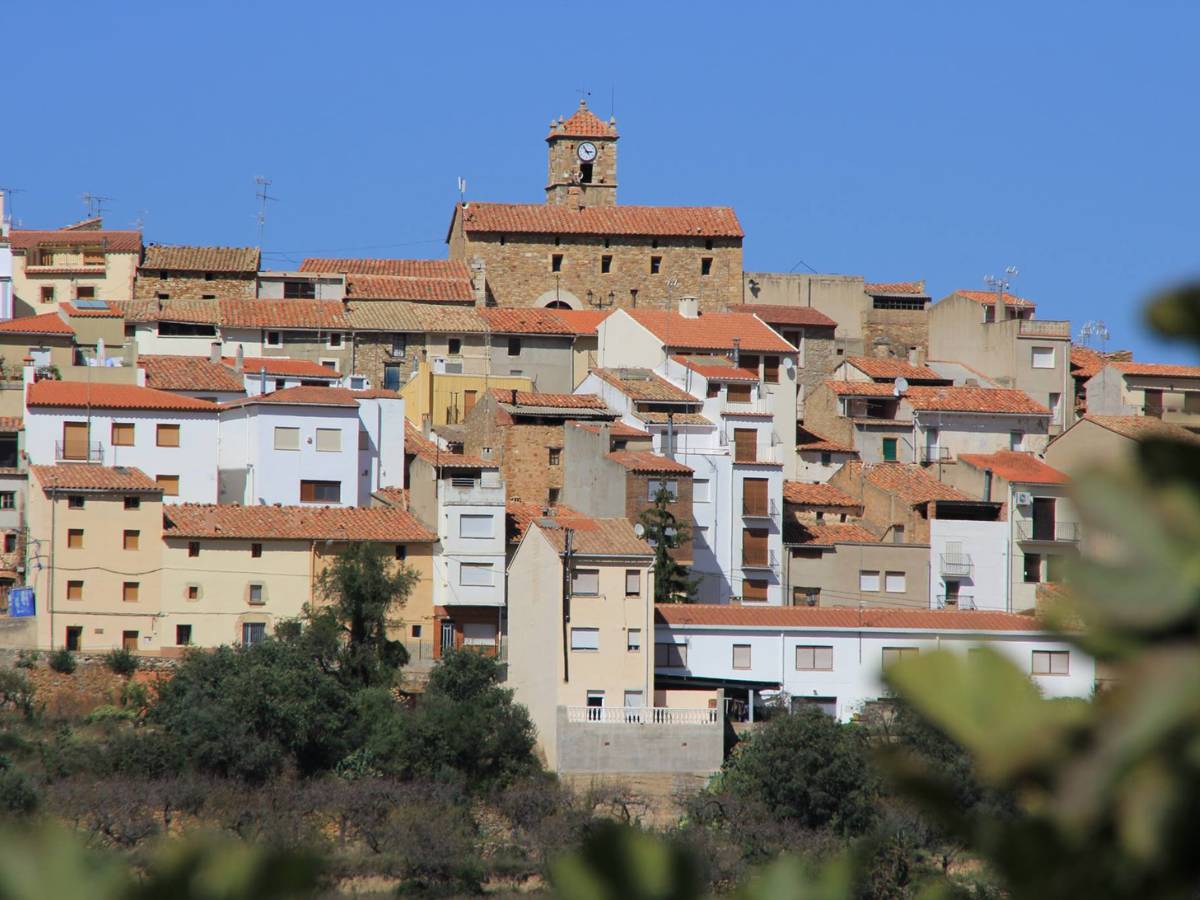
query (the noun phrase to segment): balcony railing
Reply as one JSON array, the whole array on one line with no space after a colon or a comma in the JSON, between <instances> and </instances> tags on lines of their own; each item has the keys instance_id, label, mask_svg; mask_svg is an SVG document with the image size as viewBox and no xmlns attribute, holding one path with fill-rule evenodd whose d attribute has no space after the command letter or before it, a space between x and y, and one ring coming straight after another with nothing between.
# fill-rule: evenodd
<instances>
[{"instance_id":1,"label":"balcony railing","mask_svg":"<svg viewBox=\"0 0 1200 900\"><path fill-rule=\"evenodd\" d=\"M567 722L575 723L662 725L720 725L720 717L718 709L700 708L631 707L602 706L567 706Z\"/></svg>"},{"instance_id":2,"label":"balcony railing","mask_svg":"<svg viewBox=\"0 0 1200 900\"><path fill-rule=\"evenodd\" d=\"M926 465L949 462L952 458L949 448L943 447L919 447L919 454L920 462Z\"/></svg>"},{"instance_id":3,"label":"balcony railing","mask_svg":"<svg viewBox=\"0 0 1200 900\"><path fill-rule=\"evenodd\" d=\"M1066 320L1050 320L1020 319L1019 333L1025 335L1056 337L1070 337L1070 322Z\"/></svg>"},{"instance_id":4,"label":"balcony railing","mask_svg":"<svg viewBox=\"0 0 1200 900\"><path fill-rule=\"evenodd\" d=\"M465 479L452 479L442 481L442 501L448 504L471 505L504 505L504 491L502 485L485 485L475 480L468 486Z\"/></svg>"},{"instance_id":5,"label":"balcony railing","mask_svg":"<svg viewBox=\"0 0 1200 900\"><path fill-rule=\"evenodd\" d=\"M940 557L941 563L941 572L942 576L961 577L970 577L973 573L973 561L970 554L962 553L941 553Z\"/></svg>"},{"instance_id":6,"label":"balcony railing","mask_svg":"<svg viewBox=\"0 0 1200 900\"><path fill-rule=\"evenodd\" d=\"M943 609L949 608L963 610L973 610L977 608L972 594L960 594L954 595L938 594L936 598L936 608Z\"/></svg>"},{"instance_id":7,"label":"balcony railing","mask_svg":"<svg viewBox=\"0 0 1200 900\"><path fill-rule=\"evenodd\" d=\"M748 502L744 498L742 516L745 518L774 518L777 514L777 506L774 499L769 499L765 504Z\"/></svg>"},{"instance_id":8,"label":"balcony railing","mask_svg":"<svg viewBox=\"0 0 1200 900\"><path fill-rule=\"evenodd\" d=\"M104 457L103 444L98 442L71 442L55 441L55 462L78 462L101 463Z\"/></svg>"},{"instance_id":9,"label":"balcony railing","mask_svg":"<svg viewBox=\"0 0 1200 900\"><path fill-rule=\"evenodd\" d=\"M770 550L765 555L743 556L742 569L758 569L775 571L778 567L778 558L774 550Z\"/></svg>"},{"instance_id":10,"label":"balcony railing","mask_svg":"<svg viewBox=\"0 0 1200 900\"><path fill-rule=\"evenodd\" d=\"M1030 519L1024 519L1016 521L1016 530L1019 541L1033 542L1054 542L1077 543L1079 539L1079 527L1077 523L1071 522L1038 523Z\"/></svg>"}]
</instances>

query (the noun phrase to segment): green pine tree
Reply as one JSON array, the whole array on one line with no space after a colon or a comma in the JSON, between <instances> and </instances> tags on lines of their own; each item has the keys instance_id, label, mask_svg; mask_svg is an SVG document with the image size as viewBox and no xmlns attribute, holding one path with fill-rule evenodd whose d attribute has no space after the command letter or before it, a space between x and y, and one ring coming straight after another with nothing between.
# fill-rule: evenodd
<instances>
[{"instance_id":1,"label":"green pine tree","mask_svg":"<svg viewBox=\"0 0 1200 900\"><path fill-rule=\"evenodd\" d=\"M680 521L668 507L675 499L664 485L660 485L652 506L639 513L639 520L645 530L644 537L654 548L655 603L682 603L691 602L698 581L688 577L688 569L674 559L671 553L691 538L690 525Z\"/></svg>"}]
</instances>

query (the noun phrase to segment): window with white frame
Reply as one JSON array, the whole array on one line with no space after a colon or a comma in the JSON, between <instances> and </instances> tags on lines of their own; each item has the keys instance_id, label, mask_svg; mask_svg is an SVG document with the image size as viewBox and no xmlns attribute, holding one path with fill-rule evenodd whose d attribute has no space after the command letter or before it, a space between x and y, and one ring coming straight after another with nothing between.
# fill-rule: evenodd
<instances>
[{"instance_id":1,"label":"window with white frame","mask_svg":"<svg viewBox=\"0 0 1200 900\"><path fill-rule=\"evenodd\" d=\"M640 596L641 590L641 570L637 569L627 569L625 572L625 595L628 597L636 597Z\"/></svg>"},{"instance_id":2,"label":"window with white frame","mask_svg":"<svg viewBox=\"0 0 1200 900\"><path fill-rule=\"evenodd\" d=\"M1054 368L1055 364L1055 351L1053 347L1038 347L1036 346L1031 349L1031 368L1044 369Z\"/></svg>"},{"instance_id":3,"label":"window with white frame","mask_svg":"<svg viewBox=\"0 0 1200 900\"><path fill-rule=\"evenodd\" d=\"M747 644L734 644L732 647L732 668L735 670L747 670L751 668L751 645Z\"/></svg>"},{"instance_id":4,"label":"window with white frame","mask_svg":"<svg viewBox=\"0 0 1200 900\"><path fill-rule=\"evenodd\" d=\"M496 646L497 623L488 623L466 623L462 624L463 646Z\"/></svg>"},{"instance_id":5,"label":"window with white frame","mask_svg":"<svg viewBox=\"0 0 1200 900\"><path fill-rule=\"evenodd\" d=\"M1069 675L1069 651L1040 651L1034 650L1032 654L1032 675Z\"/></svg>"},{"instance_id":6,"label":"window with white frame","mask_svg":"<svg viewBox=\"0 0 1200 900\"><path fill-rule=\"evenodd\" d=\"M599 651L599 629L592 627L571 627L571 650L594 651Z\"/></svg>"},{"instance_id":7,"label":"window with white frame","mask_svg":"<svg viewBox=\"0 0 1200 900\"><path fill-rule=\"evenodd\" d=\"M678 499L678 482L675 480L665 480L648 479L647 483L648 487L648 494L647 499L651 501L655 500L660 490L665 487L666 491L672 500Z\"/></svg>"},{"instance_id":8,"label":"window with white frame","mask_svg":"<svg viewBox=\"0 0 1200 900\"><path fill-rule=\"evenodd\" d=\"M906 572L888 571L885 575L884 587L886 592L893 593L902 593L906 592Z\"/></svg>"},{"instance_id":9,"label":"window with white frame","mask_svg":"<svg viewBox=\"0 0 1200 900\"><path fill-rule=\"evenodd\" d=\"M327 347L333 349L341 348L343 343L343 335L339 332L331 332L327 337Z\"/></svg>"},{"instance_id":10,"label":"window with white frame","mask_svg":"<svg viewBox=\"0 0 1200 900\"><path fill-rule=\"evenodd\" d=\"M340 452L342 448L341 435L341 429L321 428L316 428L316 450L322 452Z\"/></svg>"},{"instance_id":11,"label":"window with white frame","mask_svg":"<svg viewBox=\"0 0 1200 900\"><path fill-rule=\"evenodd\" d=\"M494 515L464 514L459 517L459 537L467 539L491 539L494 534Z\"/></svg>"},{"instance_id":12,"label":"window with white frame","mask_svg":"<svg viewBox=\"0 0 1200 900\"><path fill-rule=\"evenodd\" d=\"M709 479L697 478L693 480L693 502L711 502L711 483Z\"/></svg>"},{"instance_id":13,"label":"window with white frame","mask_svg":"<svg viewBox=\"0 0 1200 900\"><path fill-rule=\"evenodd\" d=\"M274 429L274 449L279 450L298 451L300 447L299 427L294 427L276 426Z\"/></svg>"},{"instance_id":14,"label":"window with white frame","mask_svg":"<svg viewBox=\"0 0 1200 900\"><path fill-rule=\"evenodd\" d=\"M859 589L862 592L878 592L880 589L880 571L860 570L859 577L860 584Z\"/></svg>"},{"instance_id":15,"label":"window with white frame","mask_svg":"<svg viewBox=\"0 0 1200 900\"><path fill-rule=\"evenodd\" d=\"M595 596L599 595L599 569L576 569L572 574L572 595Z\"/></svg>"},{"instance_id":16,"label":"window with white frame","mask_svg":"<svg viewBox=\"0 0 1200 900\"><path fill-rule=\"evenodd\" d=\"M919 648L913 647L884 647L882 650L882 663L885 668L899 661L916 657L919 655Z\"/></svg>"},{"instance_id":17,"label":"window with white frame","mask_svg":"<svg viewBox=\"0 0 1200 900\"><path fill-rule=\"evenodd\" d=\"M627 651L632 652L639 652L641 649L642 633L641 629L632 628L627 630Z\"/></svg>"},{"instance_id":18,"label":"window with white frame","mask_svg":"<svg viewBox=\"0 0 1200 900\"><path fill-rule=\"evenodd\" d=\"M465 562L460 564L459 581L460 586L493 586L494 566L489 563L469 563Z\"/></svg>"},{"instance_id":19,"label":"window with white frame","mask_svg":"<svg viewBox=\"0 0 1200 900\"><path fill-rule=\"evenodd\" d=\"M281 347L283 343L282 338L282 332L278 331L266 331L264 338L264 346L276 348L277 347Z\"/></svg>"},{"instance_id":20,"label":"window with white frame","mask_svg":"<svg viewBox=\"0 0 1200 900\"><path fill-rule=\"evenodd\" d=\"M799 671L833 671L833 647L818 645L800 645L795 648L795 668Z\"/></svg>"}]
</instances>

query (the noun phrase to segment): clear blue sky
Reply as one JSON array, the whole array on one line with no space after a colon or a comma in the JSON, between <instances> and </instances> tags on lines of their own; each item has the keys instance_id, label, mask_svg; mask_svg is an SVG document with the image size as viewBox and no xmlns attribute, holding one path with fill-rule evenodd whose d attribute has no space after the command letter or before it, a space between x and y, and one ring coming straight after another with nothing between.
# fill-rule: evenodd
<instances>
[{"instance_id":1,"label":"clear blue sky","mask_svg":"<svg viewBox=\"0 0 1200 900\"><path fill-rule=\"evenodd\" d=\"M108 225L126 227L144 216L146 240L173 243L255 244L255 174L274 180L264 245L273 268L294 265L305 255L445 256L444 235L461 175L472 199L539 202L545 177L545 133L551 117L572 112L583 87L605 117L613 94L620 132L620 197L624 203L733 205L744 224L746 268L861 273L871 280L926 278L935 299L957 287L981 288L983 275L1017 264L1016 292L1037 300L1041 318L1105 319L1113 335L1109 347L1133 347L1142 358L1187 359L1185 348L1158 345L1141 329L1139 303L1151 289L1200 271L1197 80L1194 58L1200 4L994 3L505 3L289 2L67 3L10 3L3 16L10 92L0 183L26 189L14 198L16 215L27 228L81 219L83 192L112 196Z\"/></svg>"}]
</instances>

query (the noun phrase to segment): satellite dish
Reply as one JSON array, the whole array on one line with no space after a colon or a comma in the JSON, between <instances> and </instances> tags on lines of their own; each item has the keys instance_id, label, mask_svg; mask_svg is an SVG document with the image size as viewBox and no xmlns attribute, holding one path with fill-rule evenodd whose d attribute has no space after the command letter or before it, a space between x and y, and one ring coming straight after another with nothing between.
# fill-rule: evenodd
<instances>
[{"instance_id":1,"label":"satellite dish","mask_svg":"<svg viewBox=\"0 0 1200 900\"><path fill-rule=\"evenodd\" d=\"M789 357L785 357L783 361L783 366L786 371L790 373L793 369L795 365L794 361Z\"/></svg>"},{"instance_id":2,"label":"satellite dish","mask_svg":"<svg viewBox=\"0 0 1200 900\"><path fill-rule=\"evenodd\" d=\"M640 523L636 523L633 527L634 532L637 537L640 538L644 537L645 531L644 526Z\"/></svg>"},{"instance_id":3,"label":"satellite dish","mask_svg":"<svg viewBox=\"0 0 1200 900\"><path fill-rule=\"evenodd\" d=\"M907 379L902 376L895 379L894 389L893 394L898 397L903 395L908 390L909 386Z\"/></svg>"}]
</instances>

